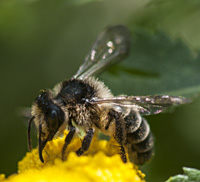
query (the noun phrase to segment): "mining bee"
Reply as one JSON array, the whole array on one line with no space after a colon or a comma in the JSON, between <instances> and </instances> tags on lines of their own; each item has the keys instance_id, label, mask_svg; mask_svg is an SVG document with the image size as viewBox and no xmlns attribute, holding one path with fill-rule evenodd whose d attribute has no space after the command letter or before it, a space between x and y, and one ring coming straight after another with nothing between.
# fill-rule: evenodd
<instances>
[{"instance_id":1,"label":"mining bee","mask_svg":"<svg viewBox=\"0 0 200 182\"><path fill-rule=\"evenodd\" d=\"M98 37L89 53L86 57L84 62L75 75L70 79L57 84L53 90L43 90L33 103L31 110L31 116L28 127L28 141L29 149L31 149L31 140L30 136L31 124L34 120L35 125L38 130L39 159L44 162L42 152L47 142L53 139L55 135L62 134L66 127L69 131L66 137L62 150L62 158L64 159L65 150L74 137L84 130L85 134L83 138L81 147L75 153L80 156L89 149L95 131L100 131L104 134L109 136L115 140L120 148L119 152L123 162L127 162L126 152L128 153L130 160L137 164L142 165L151 158L154 142L152 134L148 123L142 116L160 113L170 106L188 103L189 99L183 97L163 95L147 96L130 96L122 95L114 97L108 87L102 82L92 76L121 59L128 54L130 47L130 34L126 27L122 25L118 25L107 28Z\"/></svg>"}]
</instances>

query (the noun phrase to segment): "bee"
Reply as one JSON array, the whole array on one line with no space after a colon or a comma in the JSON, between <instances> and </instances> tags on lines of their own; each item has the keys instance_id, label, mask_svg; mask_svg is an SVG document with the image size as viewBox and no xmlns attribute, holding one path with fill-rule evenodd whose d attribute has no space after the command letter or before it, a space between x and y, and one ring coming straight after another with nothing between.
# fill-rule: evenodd
<instances>
[{"instance_id":1,"label":"bee","mask_svg":"<svg viewBox=\"0 0 200 182\"><path fill-rule=\"evenodd\" d=\"M44 162L42 152L47 142L52 140L56 136L63 133L66 128L69 130L62 148L62 158L64 159L65 150L74 137L81 131L85 131L81 146L75 153L80 156L89 149L95 131L99 131L115 140L120 148L120 155L123 162L127 162L126 152L128 153L130 160L137 164L142 165L151 158L153 152L154 140L148 123L143 116L147 115L160 113L170 106L188 103L189 99L183 97L166 95L144 96L130 96L122 95L114 97L108 87L92 75L96 74L120 60L128 54L130 49L130 34L127 28L122 25L116 25L106 29L98 36L84 62L80 67L77 73L70 79L57 84L52 90L48 89L42 91L39 96L35 99L31 109L31 117L28 126L28 146L31 151L32 146L30 134L31 130L31 123L34 122L38 132L38 147L40 161Z\"/></svg>"}]
</instances>

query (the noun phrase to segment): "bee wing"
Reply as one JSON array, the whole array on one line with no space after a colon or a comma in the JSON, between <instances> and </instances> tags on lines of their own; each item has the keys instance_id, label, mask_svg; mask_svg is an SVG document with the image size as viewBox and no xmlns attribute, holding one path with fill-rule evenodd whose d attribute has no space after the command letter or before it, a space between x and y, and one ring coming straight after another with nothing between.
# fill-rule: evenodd
<instances>
[{"instance_id":1,"label":"bee wing","mask_svg":"<svg viewBox=\"0 0 200 182\"><path fill-rule=\"evenodd\" d=\"M141 114L142 115L146 115L157 114L164 111L166 109L171 106L176 106L176 105L189 103L192 101L188 98L177 96L161 95L163 96L157 95L154 96L123 96L107 98L94 98L89 102L92 104L101 104L110 103L110 104L124 108L133 108L138 110Z\"/></svg>"},{"instance_id":2,"label":"bee wing","mask_svg":"<svg viewBox=\"0 0 200 182\"><path fill-rule=\"evenodd\" d=\"M104 68L114 63L122 57L128 54L130 46L130 37L128 29L125 26L121 25L117 25L109 28L102 32L97 38L92 48L89 53L86 57L84 62L81 66L78 71L74 76L73 78L77 78L84 79L100 71Z\"/></svg>"}]
</instances>

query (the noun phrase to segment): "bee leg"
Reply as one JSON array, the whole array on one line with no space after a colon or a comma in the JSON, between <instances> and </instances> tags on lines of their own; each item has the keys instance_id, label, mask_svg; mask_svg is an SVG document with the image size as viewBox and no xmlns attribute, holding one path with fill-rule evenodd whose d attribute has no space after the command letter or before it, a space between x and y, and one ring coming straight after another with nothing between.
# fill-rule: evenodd
<instances>
[{"instance_id":1,"label":"bee leg","mask_svg":"<svg viewBox=\"0 0 200 182\"><path fill-rule=\"evenodd\" d=\"M119 145L120 152L119 153L121 156L122 161L125 163L127 162L127 158L126 154L125 149L123 146L123 145L125 142L126 134L125 130L125 126L122 118L119 113L114 110L112 110L109 112L109 116L112 118L114 118L115 122L115 127L116 125L115 131L115 135L114 137L117 142Z\"/></svg>"},{"instance_id":2,"label":"bee leg","mask_svg":"<svg viewBox=\"0 0 200 182\"><path fill-rule=\"evenodd\" d=\"M120 153L122 161L125 163L127 162L127 158L125 150L125 149L121 144L120 149Z\"/></svg>"},{"instance_id":3,"label":"bee leg","mask_svg":"<svg viewBox=\"0 0 200 182\"><path fill-rule=\"evenodd\" d=\"M42 130L42 124L39 124L39 132L38 145L39 157L42 163L44 163L44 161L43 157L42 152L48 141L52 140L55 134L56 133L50 133L47 137L46 139L42 140L42 135L46 133L43 133Z\"/></svg>"},{"instance_id":4,"label":"bee leg","mask_svg":"<svg viewBox=\"0 0 200 182\"><path fill-rule=\"evenodd\" d=\"M94 129L90 128L87 132L82 142L82 145L76 152L77 155L80 156L86 151L88 150L92 140L94 133Z\"/></svg>"},{"instance_id":5,"label":"bee leg","mask_svg":"<svg viewBox=\"0 0 200 182\"><path fill-rule=\"evenodd\" d=\"M43 160L42 152L48 140L49 139L47 139L43 141L42 141L41 137L42 133L42 126L43 125L39 124L39 141L38 139L39 146L38 151L39 149L39 157L42 163L44 163L44 158Z\"/></svg>"},{"instance_id":6,"label":"bee leg","mask_svg":"<svg viewBox=\"0 0 200 182\"><path fill-rule=\"evenodd\" d=\"M62 149L62 160L64 160L64 157L65 151L67 147L73 138L74 134L75 134L76 128L73 126L72 126L68 129L70 130L65 139L65 142Z\"/></svg>"}]
</instances>

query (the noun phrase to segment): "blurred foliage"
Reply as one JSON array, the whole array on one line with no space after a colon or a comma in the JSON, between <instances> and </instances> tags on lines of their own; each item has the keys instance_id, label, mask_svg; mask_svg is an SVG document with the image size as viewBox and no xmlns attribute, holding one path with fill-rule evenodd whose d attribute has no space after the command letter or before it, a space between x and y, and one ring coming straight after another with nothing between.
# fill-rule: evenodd
<instances>
[{"instance_id":1,"label":"blurred foliage","mask_svg":"<svg viewBox=\"0 0 200 182\"><path fill-rule=\"evenodd\" d=\"M125 89L126 94L144 95L165 94L177 95L193 96L200 92L200 55L196 56L193 55L190 50L184 42L179 39L172 40L165 32L159 31L152 33L146 32L148 30L138 29L132 32L132 46L131 53L127 60L115 66L111 67L109 72L103 75L102 79L109 85L111 89L117 92L117 94L123 93ZM114 82L117 85L113 85Z\"/></svg>"},{"instance_id":2,"label":"blurred foliage","mask_svg":"<svg viewBox=\"0 0 200 182\"><path fill-rule=\"evenodd\" d=\"M200 180L200 170L195 169L191 168L184 167L183 170L184 171L184 175L177 175L169 178L166 182L199 182Z\"/></svg>"},{"instance_id":3,"label":"blurred foliage","mask_svg":"<svg viewBox=\"0 0 200 182\"><path fill-rule=\"evenodd\" d=\"M1 148L0 153L0 172L8 175L17 172L17 163L25 154L27 150L26 137L27 122L18 116L18 108L30 106L41 89L46 88L51 88L58 82L71 77L77 70L98 34L105 26L117 24L125 24L132 32L132 45L131 52L128 58L101 75L101 79L111 88L114 94L144 95L148 94L170 94L192 96L198 96L200 89L199 74L200 58L199 54L200 42L199 28L200 2L194 0L190 1L174 0L126 0L122 1L118 0L69 0L0 0L0 61L1 95L0 114L1 118L0 127ZM177 108L173 113L151 116L147 117L156 140L155 149L155 155L152 161L142 167L143 172L147 175L147 181L159 182L166 180L169 176L181 173L181 166L200 168L200 148L199 144L200 138L199 132L200 124L199 120L200 116L200 99L196 99L192 104ZM36 133L33 137L36 145Z\"/></svg>"}]
</instances>

